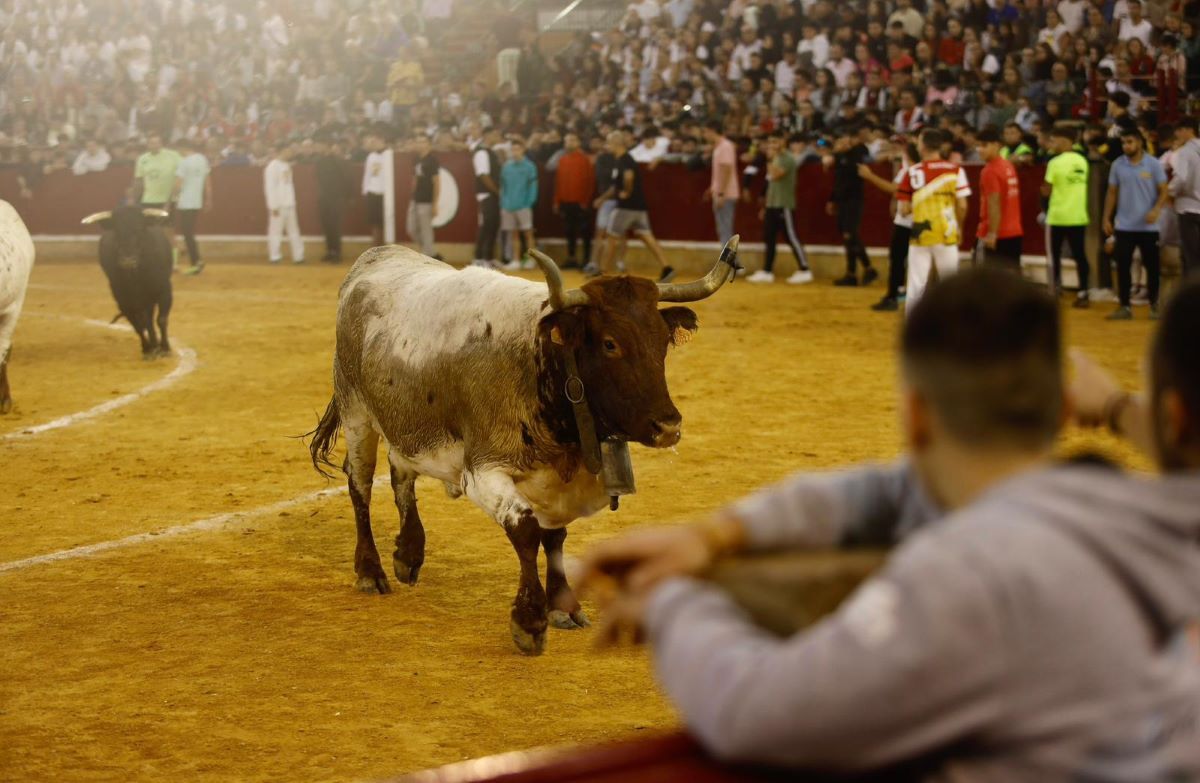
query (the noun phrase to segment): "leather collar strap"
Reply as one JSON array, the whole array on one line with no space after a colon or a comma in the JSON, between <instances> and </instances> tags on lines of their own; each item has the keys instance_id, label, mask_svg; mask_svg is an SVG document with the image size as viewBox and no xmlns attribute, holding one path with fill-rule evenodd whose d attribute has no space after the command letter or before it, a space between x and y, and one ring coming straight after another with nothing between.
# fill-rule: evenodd
<instances>
[{"instance_id":1,"label":"leather collar strap","mask_svg":"<svg viewBox=\"0 0 1200 783\"><path fill-rule=\"evenodd\" d=\"M568 400L572 405L576 424L579 436L583 462L587 470L594 475L600 474L602 467L600 447L596 431L594 419L587 404L585 387L579 375L574 351L566 350L564 359L567 377L564 390Z\"/></svg>"}]
</instances>

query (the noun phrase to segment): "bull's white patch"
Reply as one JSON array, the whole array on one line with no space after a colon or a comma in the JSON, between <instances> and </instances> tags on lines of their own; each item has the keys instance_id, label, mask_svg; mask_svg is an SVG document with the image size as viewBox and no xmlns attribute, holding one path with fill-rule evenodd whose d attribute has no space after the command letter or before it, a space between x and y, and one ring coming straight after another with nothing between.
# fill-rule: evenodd
<instances>
[{"instance_id":1,"label":"bull's white patch","mask_svg":"<svg viewBox=\"0 0 1200 783\"><path fill-rule=\"evenodd\" d=\"M865 586L852 597L842 614L843 623L850 632L864 647L877 648L888 642L894 635L898 627L898 611L900 598L898 590L893 584L885 581L875 581Z\"/></svg>"},{"instance_id":2,"label":"bull's white patch","mask_svg":"<svg viewBox=\"0 0 1200 783\"><path fill-rule=\"evenodd\" d=\"M198 365L196 352L175 339L175 347L179 360L175 368L165 376L138 389L82 411L66 415L41 424L6 433L0 434L0 441L17 440L42 434L49 431L65 428L112 412L135 402L149 394L169 388L194 371ZM129 327L85 318L82 322L92 326L128 332Z\"/></svg>"}]
</instances>

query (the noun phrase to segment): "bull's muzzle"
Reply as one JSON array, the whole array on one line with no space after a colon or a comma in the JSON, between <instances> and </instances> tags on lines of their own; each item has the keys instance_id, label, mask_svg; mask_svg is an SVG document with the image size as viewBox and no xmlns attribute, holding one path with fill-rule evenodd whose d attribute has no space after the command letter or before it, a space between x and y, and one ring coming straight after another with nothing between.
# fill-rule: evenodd
<instances>
[{"instance_id":1,"label":"bull's muzzle","mask_svg":"<svg viewBox=\"0 0 1200 783\"><path fill-rule=\"evenodd\" d=\"M676 415L667 419L656 421L652 425L654 432L652 443L655 448L668 448L677 445L681 439L681 417Z\"/></svg>"}]
</instances>

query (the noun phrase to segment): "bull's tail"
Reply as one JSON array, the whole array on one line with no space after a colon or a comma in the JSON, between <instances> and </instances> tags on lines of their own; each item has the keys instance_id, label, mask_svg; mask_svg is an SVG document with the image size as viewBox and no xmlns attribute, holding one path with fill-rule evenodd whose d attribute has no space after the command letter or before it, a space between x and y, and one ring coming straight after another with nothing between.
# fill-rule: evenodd
<instances>
[{"instance_id":1,"label":"bull's tail","mask_svg":"<svg viewBox=\"0 0 1200 783\"><path fill-rule=\"evenodd\" d=\"M314 468L328 479L334 477L325 470L325 466L339 470L339 466L330 461L329 456L337 441L341 423L336 397L331 399L317 426L313 431L306 433L306 437L311 437L309 448Z\"/></svg>"}]
</instances>

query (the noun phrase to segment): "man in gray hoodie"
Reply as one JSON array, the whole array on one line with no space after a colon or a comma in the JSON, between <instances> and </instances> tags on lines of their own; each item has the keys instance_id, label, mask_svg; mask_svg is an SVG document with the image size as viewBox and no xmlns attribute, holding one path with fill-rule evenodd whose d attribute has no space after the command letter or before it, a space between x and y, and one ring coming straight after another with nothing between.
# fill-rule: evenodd
<instances>
[{"instance_id":1,"label":"man in gray hoodie","mask_svg":"<svg viewBox=\"0 0 1200 783\"><path fill-rule=\"evenodd\" d=\"M1190 780L1200 776L1200 650L1187 636L1200 611L1200 384L1188 342L1162 336L1193 324L1200 312L1200 286L1186 287L1167 308L1155 352L1153 408L1162 407L1161 464L1172 471L1158 480L1131 477L1099 464L1053 464L1048 454L1065 412L1057 309L1049 299L1015 276L980 268L946 280L925 296L904 327L901 409L910 457L898 465L798 477L737 503L708 523L634 533L598 546L585 559L585 585L608 590L601 633L643 628L652 643L658 677L695 735L718 757L854 773L914 763L923 780L1124 781ZM863 585L833 616L788 639L775 638L755 626L725 593L695 578L721 556L735 552L898 543L883 571ZM1121 420L1137 407L1129 401L1108 413Z\"/></svg>"}]
</instances>

